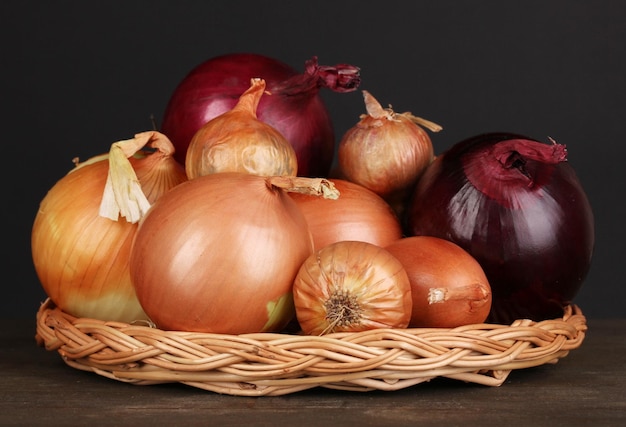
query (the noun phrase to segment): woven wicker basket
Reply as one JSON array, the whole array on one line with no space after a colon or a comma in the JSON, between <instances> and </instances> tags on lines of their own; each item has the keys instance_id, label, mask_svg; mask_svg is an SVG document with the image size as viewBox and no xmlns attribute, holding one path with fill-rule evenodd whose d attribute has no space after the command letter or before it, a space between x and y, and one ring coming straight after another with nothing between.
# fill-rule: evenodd
<instances>
[{"instance_id":1,"label":"woven wicker basket","mask_svg":"<svg viewBox=\"0 0 626 427\"><path fill-rule=\"evenodd\" d=\"M492 386L500 386L512 370L556 362L581 345L587 328L585 317L577 306L568 306L562 318L538 322L519 320L510 325L474 324L452 329L381 329L355 333L339 333L322 336L311 336L271 333L230 335L159 330L153 327L72 317L57 308L48 299L37 312L37 342L48 350L58 352L66 364L74 368L93 372L115 380L142 385L177 382L219 393L244 396L283 395L315 387L356 391L397 390L439 377Z\"/></svg>"}]
</instances>

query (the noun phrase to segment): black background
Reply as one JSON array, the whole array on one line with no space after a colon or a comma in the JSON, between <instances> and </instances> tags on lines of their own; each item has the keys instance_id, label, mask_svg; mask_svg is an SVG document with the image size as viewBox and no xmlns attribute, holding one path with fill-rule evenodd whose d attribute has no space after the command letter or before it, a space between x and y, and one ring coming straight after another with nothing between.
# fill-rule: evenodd
<instances>
[{"instance_id":1,"label":"black background","mask_svg":"<svg viewBox=\"0 0 626 427\"><path fill-rule=\"evenodd\" d=\"M383 105L391 104L397 112L409 111L443 125L444 131L431 136L439 153L460 139L487 131L513 131L546 141L548 136L568 146L569 157L591 201L596 221L596 244L592 268L576 300L588 317L624 317L624 217L623 126L626 110L626 15L622 1L567 1L527 0L523 2L489 1L390 1L386 2L332 1L133 1L7 1L0 4L3 189L1 194L4 231L2 241L3 296L0 311L4 317L32 317L45 296L33 269L30 251L30 231L39 203L50 187L72 167L72 157L85 158L108 151L111 143L152 127L151 115L159 121L172 90L192 67L213 56L234 52L254 52L272 56L302 71L305 61L316 54L321 64L349 63L361 67L363 88L371 92ZM339 94L322 92L339 136L355 123L364 110L361 93Z\"/></svg>"}]
</instances>

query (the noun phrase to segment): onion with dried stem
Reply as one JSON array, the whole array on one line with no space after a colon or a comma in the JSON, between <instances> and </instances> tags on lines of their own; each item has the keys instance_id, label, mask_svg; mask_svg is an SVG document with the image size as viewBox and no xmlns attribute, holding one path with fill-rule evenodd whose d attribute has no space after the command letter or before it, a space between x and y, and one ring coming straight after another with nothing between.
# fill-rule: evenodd
<instances>
[{"instance_id":1,"label":"onion with dried stem","mask_svg":"<svg viewBox=\"0 0 626 427\"><path fill-rule=\"evenodd\" d=\"M442 126L414 115L409 112L397 113L391 107L385 108L367 91L362 91L367 113L360 116L360 121L343 135L338 148L338 168L339 176L368 188L385 199L401 216L403 207L413 187L425 169L434 160L434 150L431 139L423 127L435 132L440 131Z\"/></svg>"},{"instance_id":2,"label":"onion with dried stem","mask_svg":"<svg viewBox=\"0 0 626 427\"><path fill-rule=\"evenodd\" d=\"M409 277L413 306L410 327L435 327L452 328L464 325L484 322L490 311L492 299L491 288L482 267L472 256L456 244L444 239L428 236L413 236L400 239L384 247L402 263Z\"/></svg>"},{"instance_id":3,"label":"onion with dried stem","mask_svg":"<svg viewBox=\"0 0 626 427\"><path fill-rule=\"evenodd\" d=\"M244 173L224 172L194 178L172 190L157 201L142 220L133 245L130 267L132 281L142 306L158 327L162 329L236 334L282 330L293 319L292 283L301 264L313 251L313 241L303 214L287 193L291 191L311 191L323 197L337 197L328 180L291 177L265 177Z\"/></svg>"},{"instance_id":4,"label":"onion with dried stem","mask_svg":"<svg viewBox=\"0 0 626 427\"><path fill-rule=\"evenodd\" d=\"M186 180L184 169L172 158L173 146L165 136L157 132L142 132L131 139L113 143L109 154L95 157L79 164L52 187L42 201L33 224L31 242L34 266L44 291L58 307L74 316L128 322L148 319L138 301L129 275L129 260L132 241L137 229L137 223L153 202L170 189ZM140 151L145 146L155 151Z\"/></svg>"},{"instance_id":5,"label":"onion with dried stem","mask_svg":"<svg viewBox=\"0 0 626 427\"><path fill-rule=\"evenodd\" d=\"M358 184L342 179L331 180L341 195L336 199L330 199L298 193L290 193L291 197L295 200L306 218L314 240L316 250L333 243L344 240L350 240L363 241L380 246L384 246L402 237L402 227L398 217L386 201L370 190Z\"/></svg>"},{"instance_id":6,"label":"onion with dried stem","mask_svg":"<svg viewBox=\"0 0 626 427\"><path fill-rule=\"evenodd\" d=\"M595 237L593 211L584 189L567 157L566 146L552 141L546 143L512 133L486 133L462 140L440 155L428 168L417 185L406 213L407 234L436 236L452 241L470 253L481 265L491 285L493 300L488 322L507 324L523 317L538 321L559 317L577 294L591 266Z\"/></svg>"}]
</instances>

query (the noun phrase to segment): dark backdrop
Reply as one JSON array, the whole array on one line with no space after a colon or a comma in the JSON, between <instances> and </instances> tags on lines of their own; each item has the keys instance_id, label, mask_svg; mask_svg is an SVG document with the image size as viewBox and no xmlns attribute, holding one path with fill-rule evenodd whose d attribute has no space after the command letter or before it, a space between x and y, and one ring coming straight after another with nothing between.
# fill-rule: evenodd
<instances>
[{"instance_id":1,"label":"dark backdrop","mask_svg":"<svg viewBox=\"0 0 626 427\"><path fill-rule=\"evenodd\" d=\"M323 65L345 62L362 67L363 88L397 111L409 111L442 124L445 129L432 137L438 152L465 137L487 131L503 130L522 133L545 141L549 136L568 146L569 158L590 198L596 217L596 245L592 268L576 301L589 317L624 317L624 231L623 126L626 110L626 15L622 1L528 0L523 2L487 1L395 1L383 2L340 1L145 1L6 1L0 4L3 175L2 214L6 228L2 238L3 292L1 316L31 317L45 297L33 269L30 252L30 230L39 203L48 189L72 167L71 158L85 158L108 151L111 143L152 127L151 114L159 120L173 88L194 65L213 56L242 50L270 55L302 71L305 60L316 54ZM364 109L360 92L346 94L323 93L339 136L354 124Z\"/></svg>"}]
</instances>

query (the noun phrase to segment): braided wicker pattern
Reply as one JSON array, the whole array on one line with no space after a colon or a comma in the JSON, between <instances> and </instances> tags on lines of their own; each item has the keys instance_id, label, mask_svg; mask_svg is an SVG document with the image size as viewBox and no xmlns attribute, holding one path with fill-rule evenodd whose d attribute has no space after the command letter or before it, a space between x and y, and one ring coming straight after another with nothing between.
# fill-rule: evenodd
<instances>
[{"instance_id":1,"label":"braided wicker pattern","mask_svg":"<svg viewBox=\"0 0 626 427\"><path fill-rule=\"evenodd\" d=\"M585 318L577 306L567 306L562 319L538 322L519 320L510 325L477 324L451 329L381 329L355 333L339 333L322 336L310 336L269 333L230 335L160 330L154 327L73 317L59 310L48 299L37 312L37 342L48 350L58 352L66 364L77 369L91 371L112 379L141 385L177 382L219 393L244 396L283 395L315 387L357 391L384 390L398 390L438 377L443 377L490 386L500 386L512 370L556 362L581 345L587 328Z\"/></svg>"}]
</instances>

